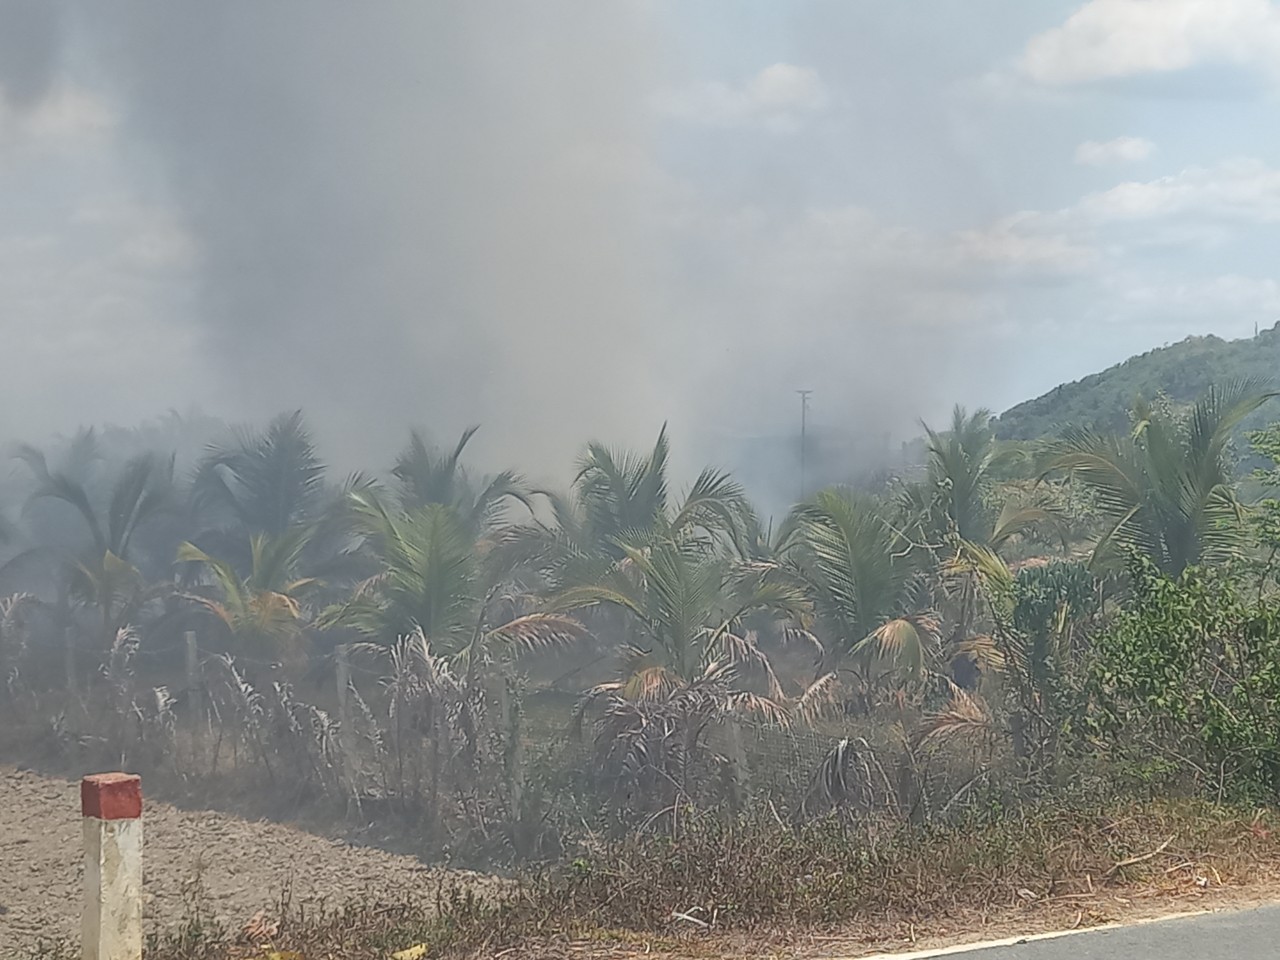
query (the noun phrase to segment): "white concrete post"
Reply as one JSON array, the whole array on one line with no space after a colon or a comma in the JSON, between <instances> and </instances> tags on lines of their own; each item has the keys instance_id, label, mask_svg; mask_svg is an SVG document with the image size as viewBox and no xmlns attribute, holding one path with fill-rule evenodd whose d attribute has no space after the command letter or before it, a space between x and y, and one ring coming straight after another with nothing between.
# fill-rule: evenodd
<instances>
[{"instance_id":1,"label":"white concrete post","mask_svg":"<svg viewBox=\"0 0 1280 960\"><path fill-rule=\"evenodd\" d=\"M142 807L141 782L138 776L121 773L89 775L82 780L81 793L85 857L85 901L82 922L83 960L142 960Z\"/></svg>"}]
</instances>

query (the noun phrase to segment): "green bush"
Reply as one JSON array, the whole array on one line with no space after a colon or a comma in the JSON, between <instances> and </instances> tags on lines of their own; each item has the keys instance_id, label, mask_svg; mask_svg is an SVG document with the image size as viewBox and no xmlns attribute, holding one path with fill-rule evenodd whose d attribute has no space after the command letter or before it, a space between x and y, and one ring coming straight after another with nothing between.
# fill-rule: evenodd
<instances>
[{"instance_id":1,"label":"green bush","mask_svg":"<svg viewBox=\"0 0 1280 960\"><path fill-rule=\"evenodd\" d=\"M1244 597L1229 568L1191 568L1172 580L1143 559L1132 561L1133 601L1097 639L1088 682L1088 725L1092 732L1151 759L1174 758L1188 765L1220 792L1273 797L1280 789L1280 610L1261 599Z\"/></svg>"}]
</instances>

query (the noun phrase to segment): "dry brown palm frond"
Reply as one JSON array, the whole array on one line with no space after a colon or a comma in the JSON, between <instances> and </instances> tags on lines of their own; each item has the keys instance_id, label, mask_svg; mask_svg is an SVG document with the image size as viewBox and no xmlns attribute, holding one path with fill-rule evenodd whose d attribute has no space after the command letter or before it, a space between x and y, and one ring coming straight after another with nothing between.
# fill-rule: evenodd
<instances>
[{"instance_id":1,"label":"dry brown palm frond","mask_svg":"<svg viewBox=\"0 0 1280 960\"><path fill-rule=\"evenodd\" d=\"M728 662L740 668L739 673L754 672L763 676L767 685L768 695L775 700L783 700L784 696L781 685L772 667L771 661L765 653L759 649L754 631L749 631L744 637L728 633L721 634L720 640Z\"/></svg>"},{"instance_id":2,"label":"dry brown palm frond","mask_svg":"<svg viewBox=\"0 0 1280 960\"><path fill-rule=\"evenodd\" d=\"M838 674L833 671L826 673L810 684L796 701L796 710L804 721L811 725L835 712L840 702L840 684Z\"/></svg>"},{"instance_id":3,"label":"dry brown palm frond","mask_svg":"<svg viewBox=\"0 0 1280 960\"><path fill-rule=\"evenodd\" d=\"M356 583L351 593L351 599L376 595L380 587L389 580L391 574L387 571L381 571Z\"/></svg>"},{"instance_id":4,"label":"dry brown palm frond","mask_svg":"<svg viewBox=\"0 0 1280 960\"><path fill-rule=\"evenodd\" d=\"M851 802L861 802L866 792L866 785L859 781L853 768L856 754L848 738L843 738L831 749L814 770L808 791L802 803L802 810L806 811L814 807L838 807Z\"/></svg>"},{"instance_id":5,"label":"dry brown palm frond","mask_svg":"<svg viewBox=\"0 0 1280 960\"><path fill-rule=\"evenodd\" d=\"M188 592L180 592L174 595L181 599L186 600L205 609L230 629L234 623L234 615L220 602L211 598Z\"/></svg>"},{"instance_id":6,"label":"dry brown palm frond","mask_svg":"<svg viewBox=\"0 0 1280 960\"><path fill-rule=\"evenodd\" d=\"M589 638L588 630L575 618L555 613L534 613L519 617L489 631L485 640L506 643L520 653L534 653L550 649L567 647Z\"/></svg>"},{"instance_id":7,"label":"dry brown palm frond","mask_svg":"<svg viewBox=\"0 0 1280 960\"><path fill-rule=\"evenodd\" d=\"M388 658L392 649L385 644L372 641L358 641L347 644L347 653L350 658L367 656L371 659L376 661Z\"/></svg>"},{"instance_id":8,"label":"dry brown palm frond","mask_svg":"<svg viewBox=\"0 0 1280 960\"><path fill-rule=\"evenodd\" d=\"M883 623L857 646L862 649L871 649L879 660L904 669L911 677L920 678L935 655L940 639L941 628L939 619L931 613L917 613L894 618Z\"/></svg>"},{"instance_id":9,"label":"dry brown palm frond","mask_svg":"<svg viewBox=\"0 0 1280 960\"><path fill-rule=\"evenodd\" d=\"M958 642L954 646L953 661L956 656L968 654L973 656L980 669L996 672L1003 672L1007 664L1005 655L995 638L983 633Z\"/></svg>"},{"instance_id":10,"label":"dry brown palm frond","mask_svg":"<svg viewBox=\"0 0 1280 960\"><path fill-rule=\"evenodd\" d=\"M749 559L738 562L737 569L745 575L763 575L785 569L775 560Z\"/></svg>"},{"instance_id":11,"label":"dry brown palm frond","mask_svg":"<svg viewBox=\"0 0 1280 960\"><path fill-rule=\"evenodd\" d=\"M624 699L640 702L658 702L668 699L685 684L679 677L663 666L655 665L646 667L635 672L622 684L619 692Z\"/></svg>"},{"instance_id":12,"label":"dry brown palm frond","mask_svg":"<svg viewBox=\"0 0 1280 960\"><path fill-rule=\"evenodd\" d=\"M620 697L625 684L620 681L611 681L591 687L580 696L571 715L570 732L576 740L581 740L582 726L587 712L601 701L611 701Z\"/></svg>"},{"instance_id":13,"label":"dry brown palm frond","mask_svg":"<svg viewBox=\"0 0 1280 960\"><path fill-rule=\"evenodd\" d=\"M826 650L819 638L811 631L792 625L785 625L781 631L781 639L784 645L789 646L797 645L811 649L815 655L815 660L820 661L826 654Z\"/></svg>"},{"instance_id":14,"label":"dry brown palm frond","mask_svg":"<svg viewBox=\"0 0 1280 960\"><path fill-rule=\"evenodd\" d=\"M785 729L790 727L792 718L784 706L775 700L745 691L733 691L723 697L724 708L729 712L753 716L765 722Z\"/></svg>"},{"instance_id":15,"label":"dry brown palm frond","mask_svg":"<svg viewBox=\"0 0 1280 960\"><path fill-rule=\"evenodd\" d=\"M695 682L703 689L710 689L727 690L732 689L737 685L739 678L739 669L737 665L727 660L711 660L705 666L703 672Z\"/></svg>"},{"instance_id":16,"label":"dry brown palm frond","mask_svg":"<svg viewBox=\"0 0 1280 960\"><path fill-rule=\"evenodd\" d=\"M0 599L0 626L7 633L12 630L21 628L26 624L23 618L25 611L34 610L43 606L43 602L33 594L22 592L18 592Z\"/></svg>"},{"instance_id":17,"label":"dry brown palm frond","mask_svg":"<svg viewBox=\"0 0 1280 960\"><path fill-rule=\"evenodd\" d=\"M667 806L683 794L690 766L704 751L703 739L710 726L725 708L722 695L700 683L684 687L664 701L633 701L614 696L597 724L595 746L603 768L626 784L636 787L651 800Z\"/></svg>"},{"instance_id":18,"label":"dry brown palm frond","mask_svg":"<svg viewBox=\"0 0 1280 960\"><path fill-rule=\"evenodd\" d=\"M102 672L108 683L121 694L131 687L134 677L133 663L139 648L139 636L135 627L127 625L117 630L106 661L102 668Z\"/></svg>"},{"instance_id":19,"label":"dry brown palm frond","mask_svg":"<svg viewBox=\"0 0 1280 960\"><path fill-rule=\"evenodd\" d=\"M675 723L663 715L654 716L641 709L641 705L615 700L599 723L595 743L595 749L603 768L614 776L631 781L655 777L674 783L684 760Z\"/></svg>"},{"instance_id":20,"label":"dry brown palm frond","mask_svg":"<svg viewBox=\"0 0 1280 960\"><path fill-rule=\"evenodd\" d=\"M950 699L946 707L941 710L926 715L912 737L913 744L918 747L933 743L943 743L968 738L987 742L995 733L995 725L988 707L981 698L949 683Z\"/></svg>"}]
</instances>

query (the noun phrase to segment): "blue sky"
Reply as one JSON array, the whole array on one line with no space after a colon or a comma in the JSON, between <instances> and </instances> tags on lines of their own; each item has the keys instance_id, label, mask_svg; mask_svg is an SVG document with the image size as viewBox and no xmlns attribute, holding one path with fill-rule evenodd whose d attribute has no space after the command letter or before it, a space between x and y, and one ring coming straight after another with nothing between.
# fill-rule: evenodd
<instances>
[{"instance_id":1,"label":"blue sky","mask_svg":"<svg viewBox=\"0 0 1280 960\"><path fill-rule=\"evenodd\" d=\"M747 91L760 62L785 63L810 74L826 93L820 107L797 106L794 125L781 127L744 114L735 124L679 110L683 127L665 138L670 163L726 207L778 208L774 231L792 229L817 263L846 241L880 248L884 259L864 250L844 250L798 301L809 306L816 352L846 329L850 358L863 343L878 360L894 365L906 350L941 345L954 362L922 361L928 380L919 402L931 417L950 399L1000 408L1143 350L1196 333L1241 337L1280 318L1275 279L1275 58L1280 9L1262 0L1108 0L1024 3L971 1L947 3L697 4L685 32L692 92L726 82ZM851 309L869 289L880 316L870 321ZM902 278L857 277L869 259L873 270L902 268ZM741 31L716 29L751 10L752 26Z\"/></svg>"},{"instance_id":2,"label":"blue sky","mask_svg":"<svg viewBox=\"0 0 1280 960\"><path fill-rule=\"evenodd\" d=\"M588 433L638 443L666 419L688 447L716 434L772 434L791 428L795 387L813 388L815 421L831 430L913 432L916 418L942 419L953 402L1002 408L1152 347L1200 333L1236 338L1280 320L1280 161L1276 114L1280 69L1280 5L1263 0L945 0L787 3L735 0L469 5L479 13L324 3L274 13L244 2L198 7L129 0L108 13L84 0L11 5L0 63L0 317L9 351L0 432L28 436L96 420L135 421L175 406L241 419L305 404L323 436L352 459L381 456L412 422L444 435L479 420L484 454L553 469Z\"/></svg>"}]
</instances>

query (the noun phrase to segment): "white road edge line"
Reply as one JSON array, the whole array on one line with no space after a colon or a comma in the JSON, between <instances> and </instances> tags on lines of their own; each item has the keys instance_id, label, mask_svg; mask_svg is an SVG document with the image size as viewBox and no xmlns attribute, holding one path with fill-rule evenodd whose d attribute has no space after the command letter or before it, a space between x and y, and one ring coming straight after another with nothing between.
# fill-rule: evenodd
<instances>
[{"instance_id":1,"label":"white road edge line","mask_svg":"<svg viewBox=\"0 0 1280 960\"><path fill-rule=\"evenodd\" d=\"M934 958L956 956L981 950L1021 945L1034 942L1058 939L1079 934L1095 933L1208 915L1222 911L1206 909L1147 918L1129 922L1119 922L1054 932L1016 936L995 940L970 943L918 951L883 953L871 955L846 955L821 958L819 960L930 960Z\"/></svg>"}]
</instances>

